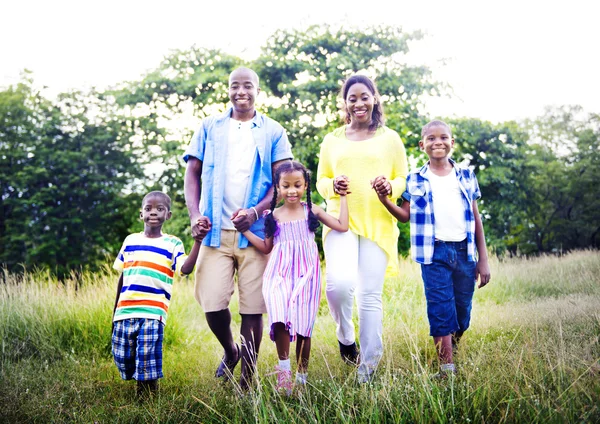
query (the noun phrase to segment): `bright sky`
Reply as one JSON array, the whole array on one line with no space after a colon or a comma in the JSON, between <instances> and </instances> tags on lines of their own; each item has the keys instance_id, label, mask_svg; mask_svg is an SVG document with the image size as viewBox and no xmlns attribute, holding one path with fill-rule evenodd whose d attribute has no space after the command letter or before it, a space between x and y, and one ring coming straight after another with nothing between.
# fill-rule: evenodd
<instances>
[{"instance_id":1,"label":"bright sky","mask_svg":"<svg viewBox=\"0 0 600 424\"><path fill-rule=\"evenodd\" d=\"M33 70L36 84L48 86L51 93L92 86L102 88L126 80L134 80L155 67L170 50L188 48L192 46L213 47L247 58L256 57L265 41L276 29L304 29L310 24L341 24L358 28L380 24L398 25L409 31L419 29L428 34L426 40L413 44L411 60L431 67L436 77L454 87L454 100L428 101L428 109L433 115L475 117L495 122L539 116L546 105L580 104L589 112L600 113L600 92L598 58L600 2L591 0L420 1L391 0L375 1L355 1L305 0L289 2L280 0L226 1L188 0L105 0L101 2L86 2L69 0L2 0L0 4L0 87L18 82L20 71L25 68Z\"/></svg>"}]
</instances>

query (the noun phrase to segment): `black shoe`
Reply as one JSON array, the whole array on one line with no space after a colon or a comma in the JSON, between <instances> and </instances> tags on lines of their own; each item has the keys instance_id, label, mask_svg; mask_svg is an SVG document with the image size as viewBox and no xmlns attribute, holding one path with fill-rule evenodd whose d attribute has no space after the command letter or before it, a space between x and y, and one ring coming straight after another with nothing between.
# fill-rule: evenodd
<instances>
[{"instance_id":1,"label":"black shoe","mask_svg":"<svg viewBox=\"0 0 600 424\"><path fill-rule=\"evenodd\" d=\"M221 361L218 368L215 373L215 378L221 378L226 376L231 377L236 366L240 360L242 355L239 345L236 344L237 356L235 360L227 361L224 355Z\"/></svg>"},{"instance_id":2,"label":"black shoe","mask_svg":"<svg viewBox=\"0 0 600 424\"><path fill-rule=\"evenodd\" d=\"M146 381L137 381L137 388L136 392L138 400L143 401L150 397L158 391L158 380L148 380Z\"/></svg>"},{"instance_id":3,"label":"black shoe","mask_svg":"<svg viewBox=\"0 0 600 424\"><path fill-rule=\"evenodd\" d=\"M359 352L356 343L352 343L351 345L345 345L338 341L339 345L340 353L341 357L347 365L357 366L359 361Z\"/></svg>"}]
</instances>

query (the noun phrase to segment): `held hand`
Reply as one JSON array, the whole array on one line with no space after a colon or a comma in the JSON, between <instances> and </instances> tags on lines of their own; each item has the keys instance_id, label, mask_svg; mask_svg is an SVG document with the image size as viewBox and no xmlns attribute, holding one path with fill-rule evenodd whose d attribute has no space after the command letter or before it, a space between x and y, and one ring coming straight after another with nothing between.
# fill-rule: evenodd
<instances>
[{"instance_id":1,"label":"held hand","mask_svg":"<svg viewBox=\"0 0 600 424\"><path fill-rule=\"evenodd\" d=\"M249 230L251 226L256 220L256 214L253 209L237 209L233 214L231 218L233 224L237 231L242 233Z\"/></svg>"},{"instance_id":2,"label":"held hand","mask_svg":"<svg viewBox=\"0 0 600 424\"><path fill-rule=\"evenodd\" d=\"M489 266L487 260L478 260L476 267L476 281L478 277L480 281L478 287L478 288L482 288L488 284L491 278L491 274Z\"/></svg>"},{"instance_id":3,"label":"held hand","mask_svg":"<svg viewBox=\"0 0 600 424\"><path fill-rule=\"evenodd\" d=\"M348 177L344 175L341 175L334 178L333 183L334 192L340 196L344 196L352 193L349 191L349 181L350 181Z\"/></svg>"},{"instance_id":4,"label":"held hand","mask_svg":"<svg viewBox=\"0 0 600 424\"><path fill-rule=\"evenodd\" d=\"M211 223L209 218L201 215L191 216L191 224L192 236L194 240L201 241L206 235L211 228Z\"/></svg>"},{"instance_id":5,"label":"held hand","mask_svg":"<svg viewBox=\"0 0 600 424\"><path fill-rule=\"evenodd\" d=\"M376 192L379 197L386 197L392 194L392 187L390 183L385 176L381 175L372 180L371 183L372 187Z\"/></svg>"},{"instance_id":6,"label":"held hand","mask_svg":"<svg viewBox=\"0 0 600 424\"><path fill-rule=\"evenodd\" d=\"M196 220L196 225L194 226L198 227L198 235L193 237L195 241L200 242L204 239L208 232L211 228L211 223L208 217L202 216Z\"/></svg>"}]
</instances>

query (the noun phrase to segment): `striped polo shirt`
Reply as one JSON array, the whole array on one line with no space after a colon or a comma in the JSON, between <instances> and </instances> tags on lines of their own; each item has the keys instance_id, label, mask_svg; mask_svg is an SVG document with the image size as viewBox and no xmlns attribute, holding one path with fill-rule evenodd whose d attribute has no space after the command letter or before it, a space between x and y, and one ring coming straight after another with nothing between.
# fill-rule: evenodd
<instances>
[{"instance_id":1,"label":"striped polo shirt","mask_svg":"<svg viewBox=\"0 0 600 424\"><path fill-rule=\"evenodd\" d=\"M125 240L117 258L114 263L113 268L123 272L123 283L114 317L114 322L130 318L151 318L166 323L168 310L171 297L174 273L179 273L186 257L183 243L179 238L165 234L157 238L146 237L143 232L129 235Z\"/></svg>"}]
</instances>

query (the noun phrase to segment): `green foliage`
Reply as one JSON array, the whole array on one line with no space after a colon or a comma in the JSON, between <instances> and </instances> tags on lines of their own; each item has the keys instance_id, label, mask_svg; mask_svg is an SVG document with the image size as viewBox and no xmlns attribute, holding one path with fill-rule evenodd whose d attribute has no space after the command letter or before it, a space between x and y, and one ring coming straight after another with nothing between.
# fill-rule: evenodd
<instances>
[{"instance_id":1,"label":"green foliage","mask_svg":"<svg viewBox=\"0 0 600 424\"><path fill-rule=\"evenodd\" d=\"M596 183L600 177L600 117L595 114L585 114L580 107L565 107L556 109L548 109L546 115L534 120L519 124L512 122L493 124L475 119L450 119L456 141L455 158L471 166L477 175L483 197L478 205L483 217L488 245L498 253L507 251L513 254L531 254L599 246L600 216L597 212L600 208L600 189Z\"/></svg>"},{"instance_id":2,"label":"green foliage","mask_svg":"<svg viewBox=\"0 0 600 424\"><path fill-rule=\"evenodd\" d=\"M295 157L316 173L320 144L325 134L343 123L339 93L343 79L353 73L362 71L375 79L382 96L387 125L402 136L412 163L423 164L427 157L418 148L421 127L429 119L420 112L426 97L445 94L447 85L434 80L428 67L409 65L405 60L411 42L421 39L420 32L406 33L397 27L335 28L325 25L296 30L278 30L267 40L256 60L249 62L217 50L196 47L171 53L139 81L124 82L108 92L66 93L53 102L43 97L34 87L30 76L0 93L0 261L13 271L21 265L47 267L63 277L83 267L97 268L107 254L112 258L127 233L143 229L138 217L142 195L151 190L165 190L173 200L173 218L165 224L165 231L181 237L189 250L192 243L183 190L184 165L181 156L201 118L225 110L228 103L228 74L238 66L246 65L258 71L262 90L257 107L287 128ZM509 122L497 124L470 118L449 119L457 141L455 159L470 165L477 174L483 195L480 205L489 246L497 253L526 254L600 246L599 140L600 115L584 113L578 106L549 109L544 117L522 123ZM401 255L409 252L409 227L400 225L401 235L398 244ZM323 202L312 182L313 202Z\"/></svg>"},{"instance_id":3,"label":"green foliage","mask_svg":"<svg viewBox=\"0 0 600 424\"><path fill-rule=\"evenodd\" d=\"M0 93L0 119L2 126L0 133L0 179L1 183L0 261L13 271L20 264L48 267L63 277L73 270L88 267L95 268L103 259L106 252L114 253L118 239L125 235L131 219L131 210L122 190L140 173L126 145L122 144L118 135L118 121L113 121L92 92L88 97L76 92L62 95L56 103L46 100L33 88L31 79Z\"/></svg>"},{"instance_id":4,"label":"green foliage","mask_svg":"<svg viewBox=\"0 0 600 424\"><path fill-rule=\"evenodd\" d=\"M600 116L596 114L585 114L580 107L563 107L554 109L548 108L545 115L529 123L532 136L532 152L530 161L536 168L531 180L531 201L526 208L527 215L526 221L529 231L523 233L535 243L536 251L560 251L589 246L600 247L600 188L597 183L600 176Z\"/></svg>"},{"instance_id":5,"label":"green foliage","mask_svg":"<svg viewBox=\"0 0 600 424\"><path fill-rule=\"evenodd\" d=\"M143 189L165 189L174 197L178 212L169 226L178 235L189 235L186 214L180 214L178 209L185 211L182 189L184 168L180 159L182 150L196 128L170 129L166 122L175 121L191 114L198 118L225 110L228 101L227 84L229 72L241 65L249 66L258 73L264 98L256 107L284 125L292 144L295 157L316 174L320 144L325 134L341 124L339 91L343 80L354 72L366 72L376 79L386 108L387 124L406 138L414 137L425 119L417 112L425 94L435 94L443 90L443 85L432 80L430 72L426 67L409 66L402 60L408 52L408 42L422 38L420 33L406 33L396 27L375 27L364 29L336 29L326 26L311 26L303 30L281 30L274 33L267 41L258 58L250 63L245 63L220 51L194 48L184 51L177 51L166 57L158 68L147 75L139 82L127 83L105 95L113 99L120 108L121 119L127 123L122 137L135 138L144 152L140 159L160 170ZM313 201L323 201L313 187ZM400 247L406 253L406 242L400 241Z\"/></svg>"},{"instance_id":6,"label":"green foliage","mask_svg":"<svg viewBox=\"0 0 600 424\"><path fill-rule=\"evenodd\" d=\"M342 124L344 116L339 111L342 103L339 94L343 80L355 72L365 72L375 79L383 99L388 125L405 138L419 131L422 120L417 109L422 102L423 95L435 93L441 84L432 82L429 68L409 66L402 60L409 51L408 42L421 39L421 33L406 33L397 27L371 27L363 30L342 28L338 30L328 26L311 26L305 30L279 30L268 40L260 56L253 64L261 78L261 85L278 99L275 107L269 108L269 115L285 125L292 143L295 156L315 173L317 167L320 144L325 134Z\"/></svg>"},{"instance_id":7,"label":"green foliage","mask_svg":"<svg viewBox=\"0 0 600 424\"><path fill-rule=\"evenodd\" d=\"M517 249L510 237L521 227L524 216L521 205L527 203L528 193L527 181L532 170L525 166L528 148L526 132L514 122L495 125L485 121L468 119L449 120L455 139L455 150L454 157L458 162L467 163L476 173L482 194L482 199L477 203L482 216L489 245L499 253L507 249Z\"/></svg>"}]
</instances>

